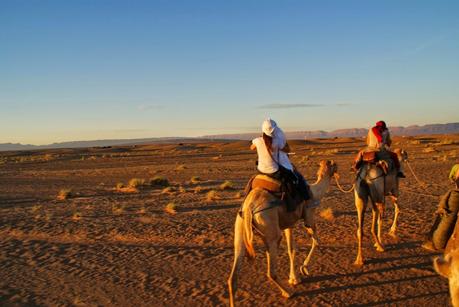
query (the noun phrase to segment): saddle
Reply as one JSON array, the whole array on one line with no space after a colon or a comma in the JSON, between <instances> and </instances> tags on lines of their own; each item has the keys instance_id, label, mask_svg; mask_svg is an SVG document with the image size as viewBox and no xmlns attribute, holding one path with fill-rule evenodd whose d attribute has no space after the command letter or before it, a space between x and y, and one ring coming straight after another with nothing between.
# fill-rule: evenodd
<instances>
[{"instance_id":1,"label":"saddle","mask_svg":"<svg viewBox=\"0 0 459 307\"><path fill-rule=\"evenodd\" d=\"M356 169L360 168L363 163L367 163L374 164L381 168L386 175L391 170L395 168L395 166L389 153L382 151L369 150L367 151L360 151L357 157L356 162Z\"/></svg>"},{"instance_id":2,"label":"saddle","mask_svg":"<svg viewBox=\"0 0 459 307\"><path fill-rule=\"evenodd\" d=\"M258 174L251 177L251 178L247 184L244 191L247 196L252 189L259 188L265 190L272 194L282 202L280 203L285 203L287 207L287 211L294 211L298 202L297 197L297 193L293 185L271 177L267 175L262 174Z\"/></svg>"}]
</instances>

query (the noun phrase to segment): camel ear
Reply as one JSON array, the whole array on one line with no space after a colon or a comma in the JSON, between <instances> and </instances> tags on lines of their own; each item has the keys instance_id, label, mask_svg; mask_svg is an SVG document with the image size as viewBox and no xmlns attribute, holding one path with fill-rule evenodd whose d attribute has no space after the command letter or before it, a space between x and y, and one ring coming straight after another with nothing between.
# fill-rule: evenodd
<instances>
[{"instance_id":1,"label":"camel ear","mask_svg":"<svg viewBox=\"0 0 459 307\"><path fill-rule=\"evenodd\" d=\"M446 259L442 256L434 258L433 262L435 271L442 276L448 278L450 277L451 269L451 259L452 258L448 257Z\"/></svg>"}]
</instances>

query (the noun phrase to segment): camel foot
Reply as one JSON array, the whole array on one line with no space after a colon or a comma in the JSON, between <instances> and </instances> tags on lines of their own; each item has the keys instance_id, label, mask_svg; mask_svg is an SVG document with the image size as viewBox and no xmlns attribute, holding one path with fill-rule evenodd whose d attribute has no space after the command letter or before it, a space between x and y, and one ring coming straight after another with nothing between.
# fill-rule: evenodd
<instances>
[{"instance_id":1,"label":"camel foot","mask_svg":"<svg viewBox=\"0 0 459 307\"><path fill-rule=\"evenodd\" d=\"M396 232L395 230L391 230L388 234L390 236L395 239L398 239L398 235L397 237Z\"/></svg>"},{"instance_id":2,"label":"camel foot","mask_svg":"<svg viewBox=\"0 0 459 307\"><path fill-rule=\"evenodd\" d=\"M376 251L380 252L384 252L385 250L383 246L381 245L377 245L376 247Z\"/></svg>"},{"instance_id":3,"label":"camel foot","mask_svg":"<svg viewBox=\"0 0 459 307\"><path fill-rule=\"evenodd\" d=\"M290 278L288 282L289 282L290 285L295 286L296 286L302 283L301 277L300 279L296 278Z\"/></svg>"},{"instance_id":4,"label":"camel foot","mask_svg":"<svg viewBox=\"0 0 459 307\"><path fill-rule=\"evenodd\" d=\"M362 257L361 259L360 257L356 259L354 263L354 266L361 267L362 267L364 263Z\"/></svg>"},{"instance_id":5,"label":"camel foot","mask_svg":"<svg viewBox=\"0 0 459 307\"><path fill-rule=\"evenodd\" d=\"M284 298L288 298L292 297L293 294L290 293L286 291L282 291L282 295Z\"/></svg>"},{"instance_id":6,"label":"camel foot","mask_svg":"<svg viewBox=\"0 0 459 307\"><path fill-rule=\"evenodd\" d=\"M309 274L309 272L306 266L301 266L300 269L301 274L305 276L308 276Z\"/></svg>"}]
</instances>

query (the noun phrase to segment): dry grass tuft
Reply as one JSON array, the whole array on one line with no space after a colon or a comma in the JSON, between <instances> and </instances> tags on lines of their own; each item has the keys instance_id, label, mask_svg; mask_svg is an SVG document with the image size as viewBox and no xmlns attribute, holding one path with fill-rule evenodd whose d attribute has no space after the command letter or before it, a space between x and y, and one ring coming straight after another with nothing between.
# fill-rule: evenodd
<instances>
[{"instance_id":1,"label":"dry grass tuft","mask_svg":"<svg viewBox=\"0 0 459 307\"><path fill-rule=\"evenodd\" d=\"M165 212L171 214L176 214L177 212L177 205L174 203L168 203L164 209Z\"/></svg>"},{"instance_id":2,"label":"dry grass tuft","mask_svg":"<svg viewBox=\"0 0 459 307\"><path fill-rule=\"evenodd\" d=\"M180 186L179 185L178 192L182 194L182 193L186 193L187 191L184 187Z\"/></svg>"},{"instance_id":3,"label":"dry grass tuft","mask_svg":"<svg viewBox=\"0 0 459 307\"><path fill-rule=\"evenodd\" d=\"M35 213L41 209L41 205L37 205L39 204L35 205L31 208L31 210L34 214Z\"/></svg>"},{"instance_id":4,"label":"dry grass tuft","mask_svg":"<svg viewBox=\"0 0 459 307\"><path fill-rule=\"evenodd\" d=\"M164 188L161 192L161 194L173 194L175 191L176 190L172 187L168 187Z\"/></svg>"},{"instance_id":5,"label":"dry grass tuft","mask_svg":"<svg viewBox=\"0 0 459 307\"><path fill-rule=\"evenodd\" d=\"M450 145L455 144L455 141L451 139L445 139L441 141L440 144L441 145Z\"/></svg>"},{"instance_id":6,"label":"dry grass tuft","mask_svg":"<svg viewBox=\"0 0 459 307\"><path fill-rule=\"evenodd\" d=\"M179 165L176 165L178 166L174 169L177 171L181 171L186 169L186 166L183 164Z\"/></svg>"},{"instance_id":7,"label":"dry grass tuft","mask_svg":"<svg viewBox=\"0 0 459 307\"><path fill-rule=\"evenodd\" d=\"M194 184L199 183L201 180L202 179L198 176L193 176L190 180L191 183Z\"/></svg>"},{"instance_id":8,"label":"dry grass tuft","mask_svg":"<svg viewBox=\"0 0 459 307\"><path fill-rule=\"evenodd\" d=\"M74 212L72 216L72 220L77 221L81 220L82 216L80 212Z\"/></svg>"},{"instance_id":9,"label":"dry grass tuft","mask_svg":"<svg viewBox=\"0 0 459 307\"><path fill-rule=\"evenodd\" d=\"M234 196L235 199L240 199L242 197L242 193L241 192L237 192Z\"/></svg>"},{"instance_id":10,"label":"dry grass tuft","mask_svg":"<svg viewBox=\"0 0 459 307\"><path fill-rule=\"evenodd\" d=\"M230 181L226 180L226 181L222 183L219 187L221 190L229 190L234 189L234 183Z\"/></svg>"},{"instance_id":11,"label":"dry grass tuft","mask_svg":"<svg viewBox=\"0 0 459 307\"><path fill-rule=\"evenodd\" d=\"M201 193L203 190L204 189L200 186L196 186L194 189L194 193L197 194Z\"/></svg>"},{"instance_id":12,"label":"dry grass tuft","mask_svg":"<svg viewBox=\"0 0 459 307\"><path fill-rule=\"evenodd\" d=\"M324 153L326 155L333 155L339 153L339 149L327 149L329 150L325 150Z\"/></svg>"},{"instance_id":13,"label":"dry grass tuft","mask_svg":"<svg viewBox=\"0 0 459 307\"><path fill-rule=\"evenodd\" d=\"M146 209L143 205L139 210L139 214L145 214L146 213Z\"/></svg>"},{"instance_id":14,"label":"dry grass tuft","mask_svg":"<svg viewBox=\"0 0 459 307\"><path fill-rule=\"evenodd\" d=\"M326 208L320 212L320 216L324 219L328 221L333 221L335 219L335 215L333 209L331 208Z\"/></svg>"},{"instance_id":15,"label":"dry grass tuft","mask_svg":"<svg viewBox=\"0 0 459 307\"><path fill-rule=\"evenodd\" d=\"M157 176L151 179L150 180L150 186L157 186L166 187L170 185L169 181L165 178L160 176Z\"/></svg>"},{"instance_id":16,"label":"dry grass tuft","mask_svg":"<svg viewBox=\"0 0 459 307\"><path fill-rule=\"evenodd\" d=\"M72 196L72 190L70 189L61 189L58 194L57 196L57 200L65 200Z\"/></svg>"},{"instance_id":17,"label":"dry grass tuft","mask_svg":"<svg viewBox=\"0 0 459 307\"><path fill-rule=\"evenodd\" d=\"M209 191L206 195L206 201L209 202L219 199L219 196L218 196L216 191L214 190Z\"/></svg>"},{"instance_id":18,"label":"dry grass tuft","mask_svg":"<svg viewBox=\"0 0 459 307\"><path fill-rule=\"evenodd\" d=\"M120 204L115 204L117 203L113 204L112 205L112 213L117 214L122 214L124 211L124 206Z\"/></svg>"},{"instance_id":19,"label":"dry grass tuft","mask_svg":"<svg viewBox=\"0 0 459 307\"><path fill-rule=\"evenodd\" d=\"M435 148L431 147L426 147L428 148L424 148L423 151L425 153L430 153L437 152L437 150Z\"/></svg>"},{"instance_id":20,"label":"dry grass tuft","mask_svg":"<svg viewBox=\"0 0 459 307\"><path fill-rule=\"evenodd\" d=\"M145 185L145 179L135 178L131 178L128 183L128 187L133 188L138 188Z\"/></svg>"}]
</instances>

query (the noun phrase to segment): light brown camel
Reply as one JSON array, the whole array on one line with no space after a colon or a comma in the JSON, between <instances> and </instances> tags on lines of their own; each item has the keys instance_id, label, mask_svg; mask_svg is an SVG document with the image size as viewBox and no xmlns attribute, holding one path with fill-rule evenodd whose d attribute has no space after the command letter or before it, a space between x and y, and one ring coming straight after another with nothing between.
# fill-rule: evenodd
<instances>
[{"instance_id":1,"label":"light brown camel","mask_svg":"<svg viewBox=\"0 0 459 307\"><path fill-rule=\"evenodd\" d=\"M434 258L434 267L435 271L441 275L449 280L449 288L451 300L454 307L459 307L459 250L457 248L441 256Z\"/></svg>"},{"instance_id":2,"label":"light brown camel","mask_svg":"<svg viewBox=\"0 0 459 307\"><path fill-rule=\"evenodd\" d=\"M355 261L355 265L362 266L364 262L362 254L362 245L364 221L364 214L369 201L372 205L372 212L373 214L371 232L376 250L380 252L384 251L381 238L382 216L385 209L385 196L389 196L393 202L394 208L394 219L389 232L391 236L396 237L397 221L400 210L397 200L399 195L399 179L397 176L397 171L394 167L385 175L381 167L373 163L363 163L357 174L354 185L354 189L355 205L357 210L358 222L357 236L358 244L358 253ZM400 162L401 163L407 159L407 154L404 150L396 149L394 152L396 153Z\"/></svg>"},{"instance_id":3,"label":"light brown camel","mask_svg":"<svg viewBox=\"0 0 459 307\"><path fill-rule=\"evenodd\" d=\"M234 248L234 263L228 281L230 305L234 307L234 298L237 288L237 277L246 249L249 257L253 258L255 255L253 244L253 226L261 236L266 246L267 262L267 277L281 290L283 297L290 297L291 295L279 281L277 277L277 260L278 249L282 236L282 229L285 234L290 262L289 284L295 285L299 283L300 279L295 268L295 256L296 252L292 232L292 228L299 220L303 220L307 231L312 236L312 247L300 270L302 274L307 274L307 265L314 249L317 244L314 219L315 208L310 208L306 206L304 202L300 203L293 212L286 212L286 205L278 206L279 200L272 194L262 189L254 188L247 196L242 206L242 214L236 217L235 225ZM337 165L332 161L321 161L317 181L310 186L314 200L320 200L325 194L329 188L331 177L337 172Z\"/></svg>"}]
</instances>

